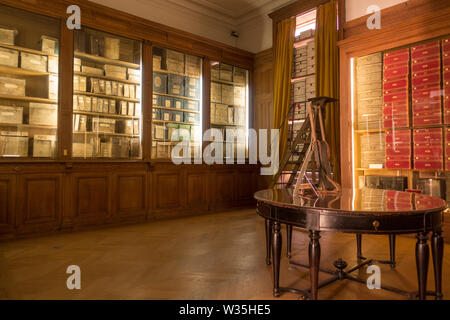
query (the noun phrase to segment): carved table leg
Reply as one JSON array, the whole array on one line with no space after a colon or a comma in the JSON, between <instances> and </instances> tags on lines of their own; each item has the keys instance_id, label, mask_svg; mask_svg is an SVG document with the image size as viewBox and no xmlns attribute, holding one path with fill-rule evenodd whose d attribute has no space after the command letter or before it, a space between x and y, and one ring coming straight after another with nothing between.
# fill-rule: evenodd
<instances>
[{"instance_id":1,"label":"carved table leg","mask_svg":"<svg viewBox=\"0 0 450 320\"><path fill-rule=\"evenodd\" d=\"M317 300L318 296L318 282L319 278L320 256L321 253L319 240L320 238L320 233L317 231L310 231L309 256L310 271L311 291L311 300Z\"/></svg>"},{"instance_id":2,"label":"carved table leg","mask_svg":"<svg viewBox=\"0 0 450 320\"><path fill-rule=\"evenodd\" d=\"M266 229L265 231L266 235L266 264L269 265L271 264L271 259L272 233L272 221L268 219L265 219Z\"/></svg>"},{"instance_id":3,"label":"carved table leg","mask_svg":"<svg viewBox=\"0 0 450 320\"><path fill-rule=\"evenodd\" d=\"M293 226L291 225L286 225L287 244L287 258L291 258L291 252L292 240L292 236Z\"/></svg>"},{"instance_id":4,"label":"carved table leg","mask_svg":"<svg viewBox=\"0 0 450 320\"><path fill-rule=\"evenodd\" d=\"M360 234L356 234L357 244L357 259L360 260L362 259L362 235Z\"/></svg>"},{"instance_id":5,"label":"carved table leg","mask_svg":"<svg viewBox=\"0 0 450 320\"><path fill-rule=\"evenodd\" d=\"M424 232L417 235L416 251L416 263L418 279L419 295L419 300L426 300L427 277L429 258L429 248L427 240L428 240L428 234Z\"/></svg>"},{"instance_id":6,"label":"carved table leg","mask_svg":"<svg viewBox=\"0 0 450 320\"><path fill-rule=\"evenodd\" d=\"M282 239L280 229L281 231L281 225L277 222L273 222L273 240L272 244L273 248L272 250L273 256L273 282L274 284L273 289L273 293L274 297L280 297L279 282L280 264L282 244Z\"/></svg>"},{"instance_id":7,"label":"carved table leg","mask_svg":"<svg viewBox=\"0 0 450 320\"><path fill-rule=\"evenodd\" d=\"M435 286L436 300L442 300L443 297L442 292L442 266L443 258L444 244L441 229L433 233L431 241L432 247L432 253L434 269L435 282Z\"/></svg>"},{"instance_id":8,"label":"carved table leg","mask_svg":"<svg viewBox=\"0 0 450 320\"><path fill-rule=\"evenodd\" d=\"M396 242L396 235L394 234L389 234L390 255L391 267L391 268L395 268L396 266L395 252Z\"/></svg>"}]
</instances>

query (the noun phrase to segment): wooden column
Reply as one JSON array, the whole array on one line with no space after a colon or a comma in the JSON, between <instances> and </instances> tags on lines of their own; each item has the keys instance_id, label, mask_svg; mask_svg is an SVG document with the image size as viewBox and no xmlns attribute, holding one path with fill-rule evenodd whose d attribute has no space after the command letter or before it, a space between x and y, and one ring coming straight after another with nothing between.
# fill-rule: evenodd
<instances>
[{"instance_id":1,"label":"wooden column","mask_svg":"<svg viewBox=\"0 0 450 320\"><path fill-rule=\"evenodd\" d=\"M152 82L153 65L152 46L149 41L144 41L143 45L142 56L142 120L143 127L141 140L142 142L142 157L144 161L151 161L152 139L152 112L153 80Z\"/></svg>"}]
</instances>

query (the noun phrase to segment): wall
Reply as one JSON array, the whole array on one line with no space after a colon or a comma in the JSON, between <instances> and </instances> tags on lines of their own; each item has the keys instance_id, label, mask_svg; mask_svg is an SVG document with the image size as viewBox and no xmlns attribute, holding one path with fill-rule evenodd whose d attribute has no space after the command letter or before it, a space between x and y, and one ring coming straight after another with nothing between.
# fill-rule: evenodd
<instances>
[{"instance_id":1,"label":"wall","mask_svg":"<svg viewBox=\"0 0 450 320\"><path fill-rule=\"evenodd\" d=\"M358 18L363 16L367 14L366 11L368 7L372 5L376 5L380 7L380 9L384 9L403 2L405 2L408 0L346 0L346 21L350 21Z\"/></svg>"}]
</instances>

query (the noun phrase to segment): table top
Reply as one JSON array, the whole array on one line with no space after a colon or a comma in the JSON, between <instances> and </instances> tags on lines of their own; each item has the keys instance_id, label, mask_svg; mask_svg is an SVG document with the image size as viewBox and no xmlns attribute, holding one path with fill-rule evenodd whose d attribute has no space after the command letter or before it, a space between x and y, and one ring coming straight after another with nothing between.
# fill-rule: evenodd
<instances>
[{"instance_id":1,"label":"table top","mask_svg":"<svg viewBox=\"0 0 450 320\"><path fill-rule=\"evenodd\" d=\"M339 214L364 215L380 215L413 214L442 211L447 208L446 202L442 199L421 194L388 190L364 188L360 189L349 189L344 188L338 195L327 195L319 197L311 193L301 196L293 197L293 189L269 189L256 192L254 196L257 201L265 203L272 206L284 208L297 209L305 209L309 211L330 212L335 212Z\"/></svg>"}]
</instances>

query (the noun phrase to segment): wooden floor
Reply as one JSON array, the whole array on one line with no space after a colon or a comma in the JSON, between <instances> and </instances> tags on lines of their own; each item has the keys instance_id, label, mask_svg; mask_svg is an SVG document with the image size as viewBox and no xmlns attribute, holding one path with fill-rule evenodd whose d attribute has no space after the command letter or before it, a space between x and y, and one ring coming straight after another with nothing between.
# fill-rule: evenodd
<instances>
[{"instance_id":1,"label":"wooden floor","mask_svg":"<svg viewBox=\"0 0 450 320\"><path fill-rule=\"evenodd\" d=\"M264 224L252 209L138 225L0 243L0 299L272 299L272 269L265 265ZM381 266L382 285L393 285L406 290L416 291L416 277L414 251L415 239L400 236L397 242L398 268L392 271L388 266ZM342 280L319 291L319 299L404 299L404 297L381 290L370 290L364 285ZM330 268L335 258L342 257L351 264L355 263L355 237L350 235L323 233L321 241L322 250L321 265ZM363 240L363 249L366 256L383 259L388 257L388 240L386 236L365 236ZM307 270L290 270L287 259L283 257L281 285L307 288L309 281ZM81 267L82 289L77 291L69 291L66 286L66 268L73 264ZM304 233L296 231L294 235L294 260L306 262L308 239ZM450 298L450 253L444 259L444 298ZM284 293L280 299L300 299L297 295ZM432 269L430 270L428 287L431 291L434 287ZM326 279L328 275L320 273L320 280ZM363 269L362 276L367 277Z\"/></svg>"}]
</instances>

